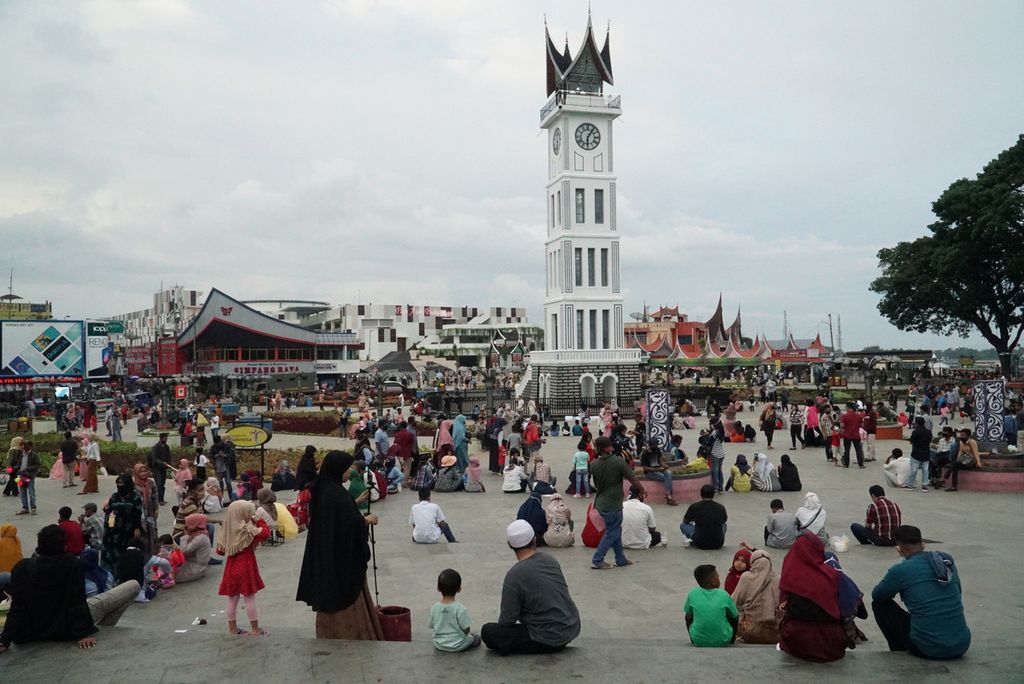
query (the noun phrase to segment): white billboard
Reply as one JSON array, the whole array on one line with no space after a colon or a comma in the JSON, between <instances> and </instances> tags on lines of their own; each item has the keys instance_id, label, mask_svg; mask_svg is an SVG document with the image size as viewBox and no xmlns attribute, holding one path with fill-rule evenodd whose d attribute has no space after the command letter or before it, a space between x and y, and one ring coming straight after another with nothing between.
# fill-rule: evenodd
<instances>
[{"instance_id":1,"label":"white billboard","mask_svg":"<svg viewBox=\"0 0 1024 684\"><path fill-rule=\"evenodd\" d=\"M92 380L104 380L110 377L110 367L113 361L113 345L109 339L106 323L101 321L86 321L86 343L85 347L87 379Z\"/></svg>"},{"instance_id":2,"label":"white billboard","mask_svg":"<svg viewBox=\"0 0 1024 684\"><path fill-rule=\"evenodd\" d=\"M80 381L84 378L85 364L83 326L82 321L6 321L0 321L0 384L16 384L57 380L67 382Z\"/></svg>"}]
</instances>

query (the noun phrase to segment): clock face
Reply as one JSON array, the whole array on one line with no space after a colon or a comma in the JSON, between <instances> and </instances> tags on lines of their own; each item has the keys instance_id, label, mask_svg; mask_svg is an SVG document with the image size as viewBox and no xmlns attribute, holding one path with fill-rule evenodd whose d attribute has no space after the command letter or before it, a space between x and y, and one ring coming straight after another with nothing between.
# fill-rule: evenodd
<instances>
[{"instance_id":1,"label":"clock face","mask_svg":"<svg viewBox=\"0 0 1024 684\"><path fill-rule=\"evenodd\" d=\"M561 141L561 129L556 129L553 134L552 139L552 144L553 152L556 156L560 153Z\"/></svg>"},{"instance_id":2,"label":"clock face","mask_svg":"<svg viewBox=\"0 0 1024 684\"><path fill-rule=\"evenodd\" d=\"M575 139L578 146L583 149L589 151L595 149L600 142L601 137L598 128L590 123L584 123L577 127L575 134Z\"/></svg>"}]
</instances>

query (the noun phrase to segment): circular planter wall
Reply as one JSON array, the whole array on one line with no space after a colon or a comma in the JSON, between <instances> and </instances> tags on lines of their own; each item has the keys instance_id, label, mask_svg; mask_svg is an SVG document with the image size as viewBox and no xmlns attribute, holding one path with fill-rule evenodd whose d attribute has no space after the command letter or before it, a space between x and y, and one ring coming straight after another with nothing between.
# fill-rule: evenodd
<instances>
[{"instance_id":1,"label":"circular planter wall","mask_svg":"<svg viewBox=\"0 0 1024 684\"><path fill-rule=\"evenodd\" d=\"M699 500L701 486L710 483L711 475L710 469L685 475L677 475L673 477L673 498L680 503ZM645 490L645 498L647 503L662 503L666 501L664 484L658 480L650 480L641 476L639 479ZM624 490L624 496L628 495L631 484L628 480L623 482Z\"/></svg>"}]
</instances>

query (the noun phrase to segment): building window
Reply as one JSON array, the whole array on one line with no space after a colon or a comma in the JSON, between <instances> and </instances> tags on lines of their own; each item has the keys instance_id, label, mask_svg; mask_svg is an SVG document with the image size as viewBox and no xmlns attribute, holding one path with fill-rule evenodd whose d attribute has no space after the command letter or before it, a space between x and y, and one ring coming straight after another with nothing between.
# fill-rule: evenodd
<instances>
[{"instance_id":1,"label":"building window","mask_svg":"<svg viewBox=\"0 0 1024 684\"><path fill-rule=\"evenodd\" d=\"M610 349L610 311L607 309L602 309L602 349Z\"/></svg>"},{"instance_id":2,"label":"building window","mask_svg":"<svg viewBox=\"0 0 1024 684\"><path fill-rule=\"evenodd\" d=\"M555 210L556 212L555 205L555 196L553 193L551 196L551 202L550 221L551 227L554 228L555 226L555 215L556 217Z\"/></svg>"},{"instance_id":3,"label":"building window","mask_svg":"<svg viewBox=\"0 0 1024 684\"><path fill-rule=\"evenodd\" d=\"M551 316L551 323L552 345L551 349L558 349L558 317L556 313L552 313Z\"/></svg>"},{"instance_id":4,"label":"building window","mask_svg":"<svg viewBox=\"0 0 1024 684\"><path fill-rule=\"evenodd\" d=\"M589 342L590 342L589 349L597 349L597 310L592 308L589 312L589 325L590 331Z\"/></svg>"},{"instance_id":5,"label":"building window","mask_svg":"<svg viewBox=\"0 0 1024 684\"><path fill-rule=\"evenodd\" d=\"M595 287L596 269L595 262L596 252L596 248L588 248L587 261L588 259L588 286Z\"/></svg>"},{"instance_id":6,"label":"building window","mask_svg":"<svg viewBox=\"0 0 1024 684\"><path fill-rule=\"evenodd\" d=\"M576 223L582 225L585 221L585 190L581 188L577 188L575 192L575 201Z\"/></svg>"},{"instance_id":7,"label":"building window","mask_svg":"<svg viewBox=\"0 0 1024 684\"><path fill-rule=\"evenodd\" d=\"M584 335L584 314L583 310L576 310L576 348L581 350L585 348L584 345L585 340Z\"/></svg>"},{"instance_id":8,"label":"building window","mask_svg":"<svg viewBox=\"0 0 1024 684\"><path fill-rule=\"evenodd\" d=\"M557 217L557 224L562 226L562 216L561 193L560 189L557 193L557 201L556 205Z\"/></svg>"},{"instance_id":9,"label":"building window","mask_svg":"<svg viewBox=\"0 0 1024 684\"><path fill-rule=\"evenodd\" d=\"M574 256L575 260L575 276L574 280L576 286L582 286L583 282L582 252L582 248L575 248Z\"/></svg>"},{"instance_id":10,"label":"building window","mask_svg":"<svg viewBox=\"0 0 1024 684\"><path fill-rule=\"evenodd\" d=\"M608 287L608 248L601 248L600 253L601 287Z\"/></svg>"},{"instance_id":11,"label":"building window","mask_svg":"<svg viewBox=\"0 0 1024 684\"><path fill-rule=\"evenodd\" d=\"M594 200L595 222L597 224L604 224L604 189L594 189Z\"/></svg>"}]
</instances>

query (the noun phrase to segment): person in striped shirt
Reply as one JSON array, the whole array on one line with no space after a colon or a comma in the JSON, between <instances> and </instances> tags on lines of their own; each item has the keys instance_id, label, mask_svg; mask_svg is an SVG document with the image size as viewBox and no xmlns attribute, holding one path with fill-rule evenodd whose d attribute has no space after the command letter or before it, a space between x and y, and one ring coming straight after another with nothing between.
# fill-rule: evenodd
<instances>
[{"instance_id":1,"label":"person in striped shirt","mask_svg":"<svg viewBox=\"0 0 1024 684\"><path fill-rule=\"evenodd\" d=\"M894 534L896 529L901 525L901 511L897 504L886 497L884 490L881 486L876 484L868 488L872 503L867 507L865 526L855 522L851 526L851 531L861 544L871 544L879 546L895 546Z\"/></svg>"}]
</instances>

